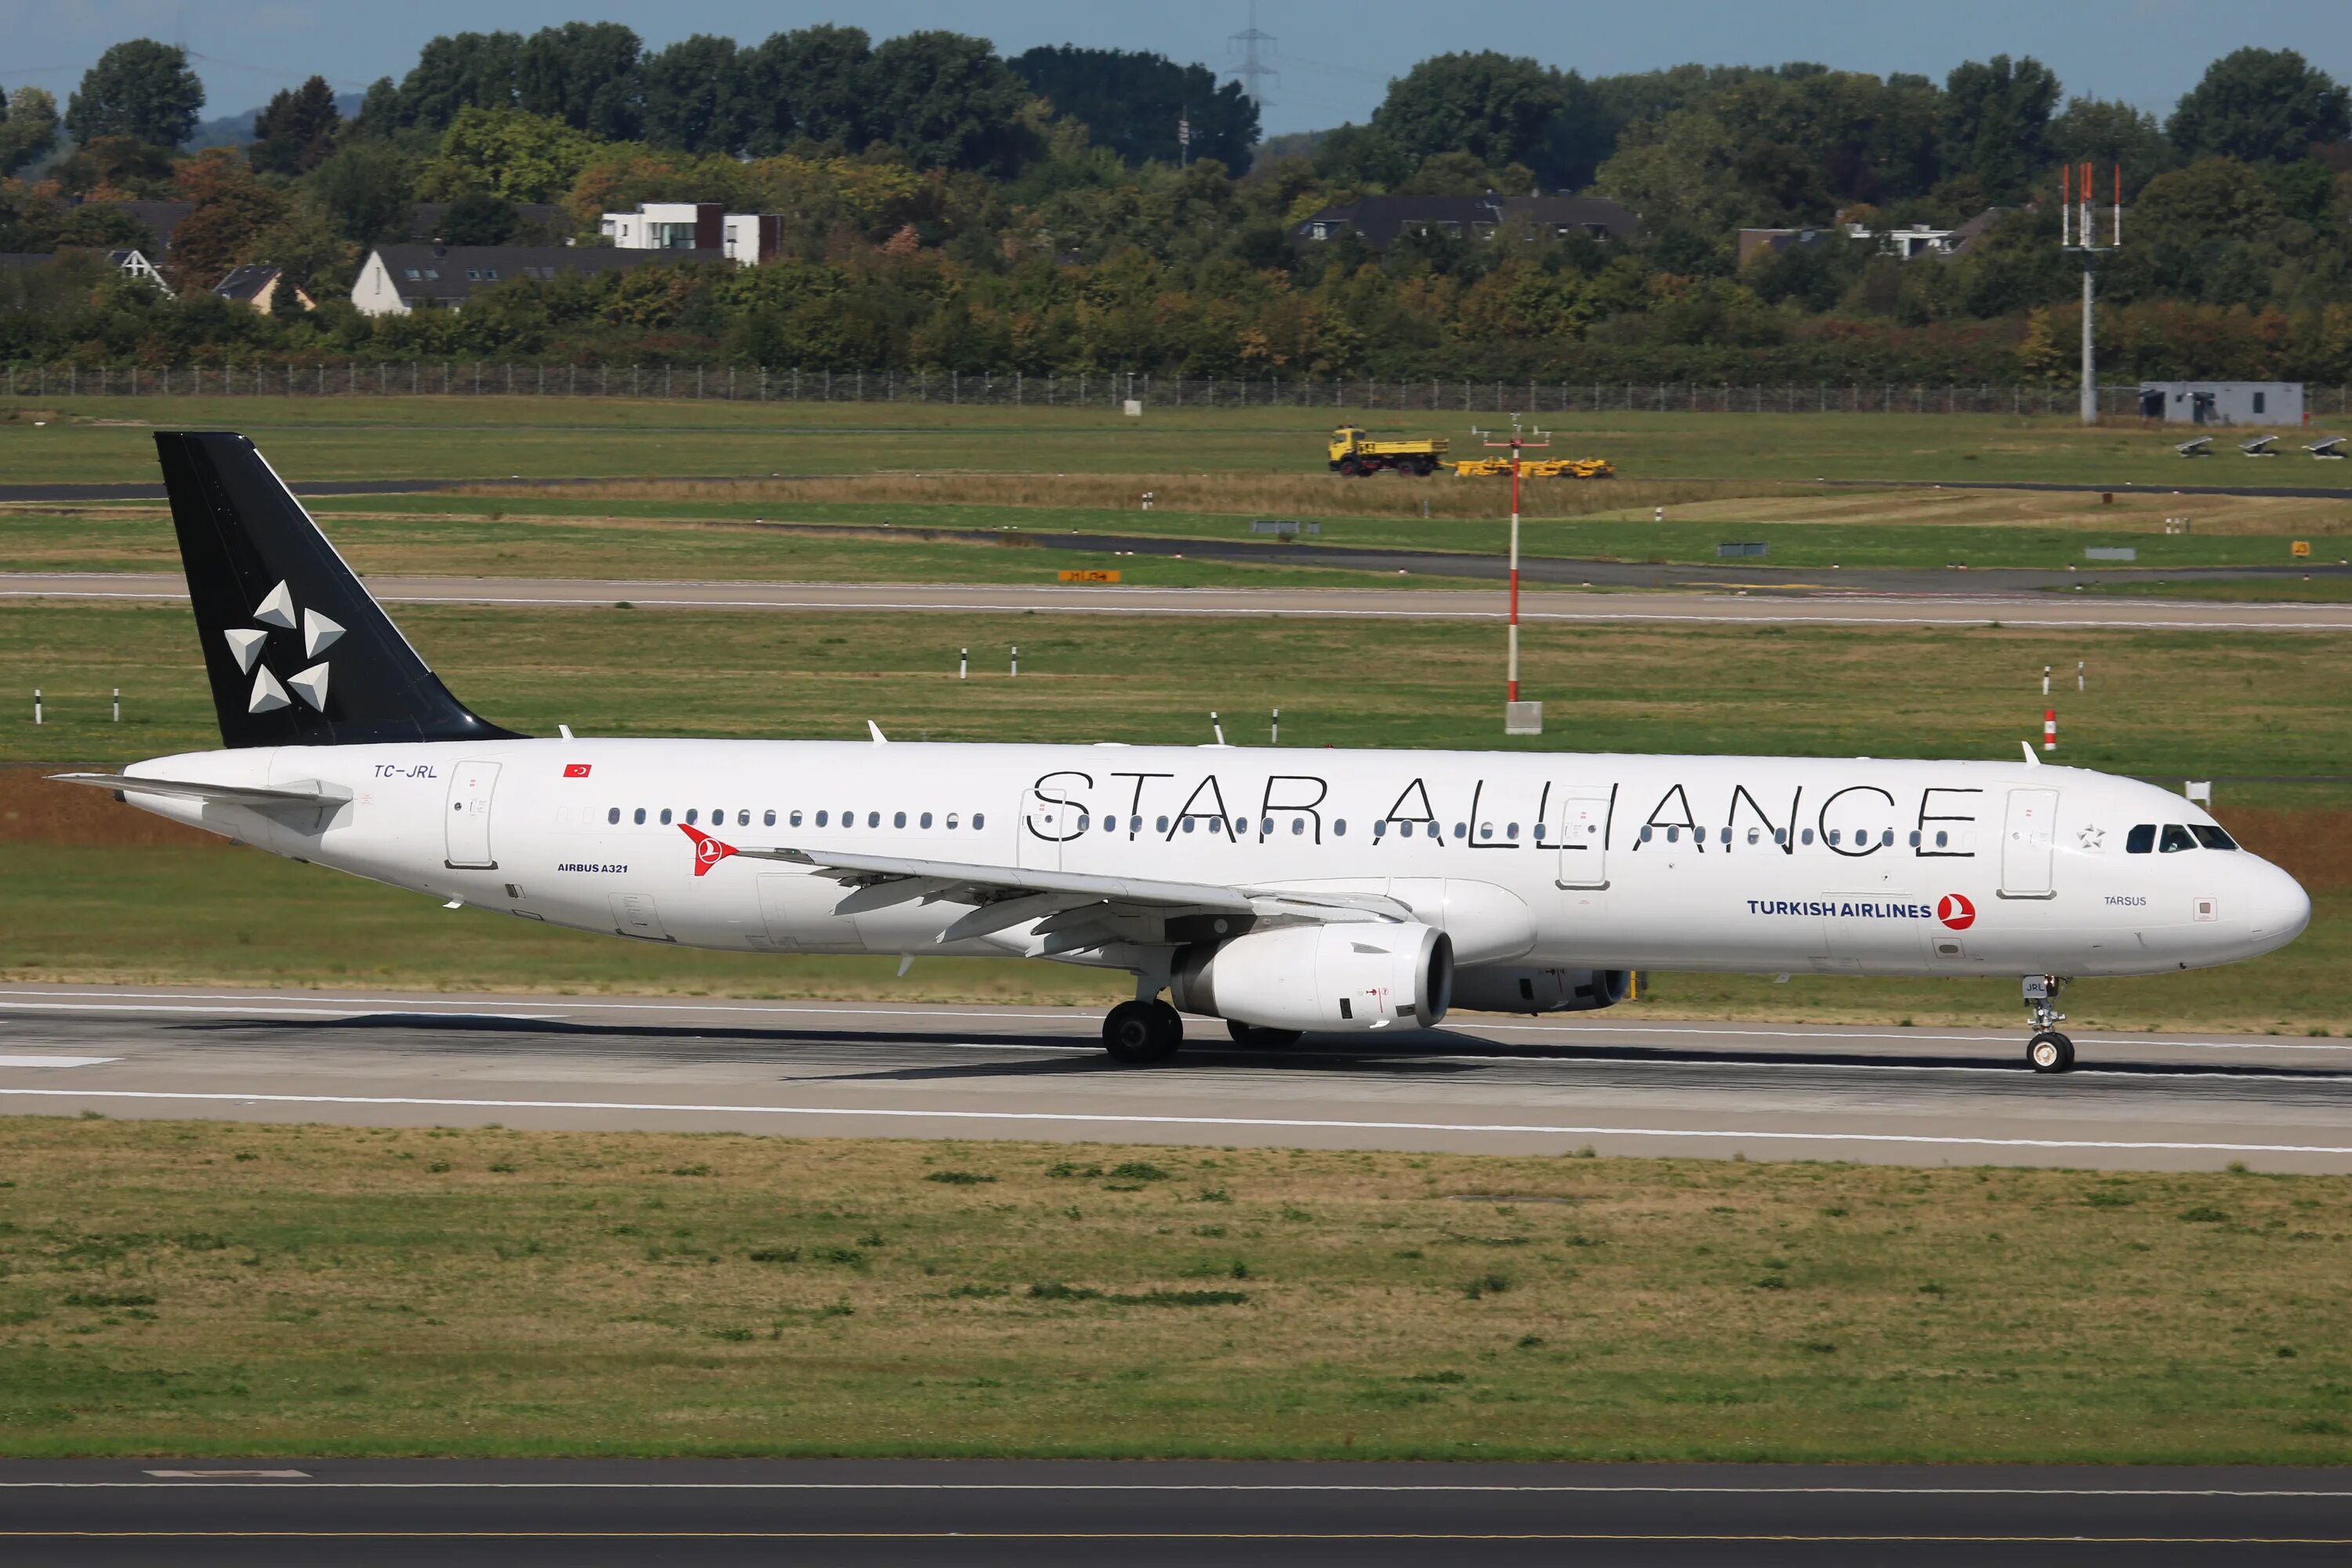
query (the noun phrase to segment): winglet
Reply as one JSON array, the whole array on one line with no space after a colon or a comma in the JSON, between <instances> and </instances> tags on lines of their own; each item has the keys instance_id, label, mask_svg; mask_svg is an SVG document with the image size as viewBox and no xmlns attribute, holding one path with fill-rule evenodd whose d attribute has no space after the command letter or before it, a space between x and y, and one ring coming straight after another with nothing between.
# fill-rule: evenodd
<instances>
[{"instance_id":1,"label":"winglet","mask_svg":"<svg viewBox=\"0 0 2352 1568\"><path fill-rule=\"evenodd\" d=\"M2021 739L2021 743L2027 764L2039 767L2042 762L2035 752L2031 741Z\"/></svg>"},{"instance_id":2,"label":"winglet","mask_svg":"<svg viewBox=\"0 0 2352 1568\"><path fill-rule=\"evenodd\" d=\"M869 718L867 724L872 742L876 743L887 743L887 738L877 723Z\"/></svg>"}]
</instances>

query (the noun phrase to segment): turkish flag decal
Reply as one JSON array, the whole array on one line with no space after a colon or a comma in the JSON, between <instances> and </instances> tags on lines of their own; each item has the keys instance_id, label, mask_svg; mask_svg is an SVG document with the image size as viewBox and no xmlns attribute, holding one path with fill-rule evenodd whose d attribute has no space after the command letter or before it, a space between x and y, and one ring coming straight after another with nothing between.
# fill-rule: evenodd
<instances>
[{"instance_id":1,"label":"turkish flag decal","mask_svg":"<svg viewBox=\"0 0 2352 1568\"><path fill-rule=\"evenodd\" d=\"M1973 924L1977 912L1973 904L1967 897L1956 893L1943 896L1938 904L1937 912L1938 920L1950 929L1957 931L1966 930Z\"/></svg>"},{"instance_id":2,"label":"turkish flag decal","mask_svg":"<svg viewBox=\"0 0 2352 1568\"><path fill-rule=\"evenodd\" d=\"M587 779L591 774L592 764L582 763L573 763L565 764L562 776L567 779Z\"/></svg>"},{"instance_id":3,"label":"turkish flag decal","mask_svg":"<svg viewBox=\"0 0 2352 1568\"><path fill-rule=\"evenodd\" d=\"M722 860L738 853L735 847L688 825L678 824L694 846L695 857L694 875L698 879Z\"/></svg>"}]
</instances>

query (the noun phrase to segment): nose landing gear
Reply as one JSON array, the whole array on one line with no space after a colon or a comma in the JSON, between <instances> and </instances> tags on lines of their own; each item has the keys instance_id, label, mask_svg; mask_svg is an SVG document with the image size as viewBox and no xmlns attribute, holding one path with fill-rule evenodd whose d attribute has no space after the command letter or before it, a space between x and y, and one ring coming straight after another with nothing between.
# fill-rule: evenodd
<instances>
[{"instance_id":1,"label":"nose landing gear","mask_svg":"<svg viewBox=\"0 0 2352 1568\"><path fill-rule=\"evenodd\" d=\"M2035 1031L2025 1051L2030 1068L2035 1072L2053 1074L2071 1071L2075 1058L2072 1040L2054 1026L2065 1017L2054 1005L2069 981L2063 977L2041 975L2023 977L2022 987L2023 999Z\"/></svg>"}]
</instances>

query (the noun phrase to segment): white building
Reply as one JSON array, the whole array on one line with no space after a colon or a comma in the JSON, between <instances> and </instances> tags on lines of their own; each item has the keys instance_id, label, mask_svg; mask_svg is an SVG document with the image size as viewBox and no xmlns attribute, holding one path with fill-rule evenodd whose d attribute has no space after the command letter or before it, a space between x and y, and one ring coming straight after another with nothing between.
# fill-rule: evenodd
<instances>
[{"instance_id":1,"label":"white building","mask_svg":"<svg viewBox=\"0 0 2352 1568\"><path fill-rule=\"evenodd\" d=\"M599 228L615 248L637 250L716 250L742 265L754 265L772 258L780 247L781 219L771 216L724 213L722 203L644 203L633 213L604 213Z\"/></svg>"}]
</instances>

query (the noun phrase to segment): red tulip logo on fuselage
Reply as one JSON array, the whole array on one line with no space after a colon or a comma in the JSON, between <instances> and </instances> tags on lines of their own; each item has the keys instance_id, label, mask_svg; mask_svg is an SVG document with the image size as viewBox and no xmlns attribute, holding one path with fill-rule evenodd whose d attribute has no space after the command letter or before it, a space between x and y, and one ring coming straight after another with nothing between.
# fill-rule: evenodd
<instances>
[{"instance_id":1,"label":"red tulip logo on fuselage","mask_svg":"<svg viewBox=\"0 0 2352 1568\"><path fill-rule=\"evenodd\" d=\"M1968 929L1977 918L1974 904L1967 897L1956 893L1943 896L1938 904L1937 912L1938 920L1950 929L1957 931Z\"/></svg>"}]
</instances>

